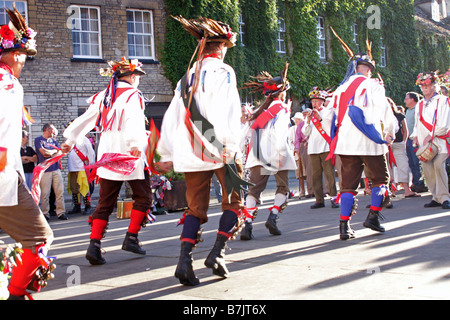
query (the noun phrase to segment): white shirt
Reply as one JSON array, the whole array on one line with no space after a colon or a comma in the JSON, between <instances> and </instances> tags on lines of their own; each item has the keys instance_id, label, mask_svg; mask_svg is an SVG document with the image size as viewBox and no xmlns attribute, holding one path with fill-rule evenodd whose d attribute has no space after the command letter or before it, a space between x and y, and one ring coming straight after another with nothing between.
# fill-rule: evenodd
<instances>
[{"instance_id":1,"label":"white shirt","mask_svg":"<svg viewBox=\"0 0 450 320\"><path fill-rule=\"evenodd\" d=\"M82 143L76 143L76 147L88 160L90 165L95 164L95 154L94 150L90 141L87 137L84 137ZM73 148L68 155L68 171L72 172L85 171L84 166L86 166Z\"/></svg>"},{"instance_id":2,"label":"white shirt","mask_svg":"<svg viewBox=\"0 0 450 320\"><path fill-rule=\"evenodd\" d=\"M331 151L328 143L315 126L311 118L310 124L308 125L305 119L305 124L302 128L302 132L305 136L309 136L308 148L307 149L308 154L318 154ZM320 122L322 128L329 137L330 133L332 119L333 115L333 109L329 107L321 107L319 111L319 115L322 120Z\"/></svg>"},{"instance_id":3,"label":"white shirt","mask_svg":"<svg viewBox=\"0 0 450 320\"><path fill-rule=\"evenodd\" d=\"M295 141L295 137L297 126L298 125L294 125L289 128L288 137L288 144L291 151L294 155L295 148L295 144L294 146ZM298 156L296 153L293 158L297 161L298 160Z\"/></svg>"},{"instance_id":4,"label":"white shirt","mask_svg":"<svg viewBox=\"0 0 450 320\"><path fill-rule=\"evenodd\" d=\"M363 111L367 125L372 123L383 138L388 132L394 136L398 129L398 122L386 98L384 87L375 79L366 78L359 86L355 93L354 100L352 104L359 108ZM348 115L348 108L339 129L335 154L346 155L382 155L388 153L388 148L386 144L379 144L373 141L365 135L353 124L351 119ZM349 86L355 79L362 75L354 75L346 82L337 88L333 95L330 106L334 109L337 119L339 112L339 100L342 93L346 91Z\"/></svg>"},{"instance_id":5,"label":"white shirt","mask_svg":"<svg viewBox=\"0 0 450 320\"><path fill-rule=\"evenodd\" d=\"M13 206L18 204L18 173L24 178L23 168L20 153L22 133L23 97L23 89L17 78L16 78L0 67L0 147L7 148L7 162L4 170L0 171L0 206Z\"/></svg>"},{"instance_id":6,"label":"white shirt","mask_svg":"<svg viewBox=\"0 0 450 320\"><path fill-rule=\"evenodd\" d=\"M197 107L201 114L213 125L216 137L221 144L225 145L228 151L236 153L238 159L241 155L240 150L241 128L241 106L234 69L217 58L209 57L203 60L198 87L194 95ZM157 151L161 157L161 162L172 161L175 172L189 172L213 170L224 166L222 161L216 163L204 161L195 154L191 144L190 135L185 124L186 107L181 96L181 79L175 91L174 96L164 116L161 129L160 139L158 143ZM207 149L220 158L223 150L218 150L202 136L198 129L194 126L195 132L200 136ZM196 62L189 72L188 80L191 80L196 67Z\"/></svg>"},{"instance_id":7,"label":"white shirt","mask_svg":"<svg viewBox=\"0 0 450 320\"><path fill-rule=\"evenodd\" d=\"M450 127L450 105L448 97L441 95L435 95L430 99L430 103L427 105L424 100L422 115L424 120L428 123L432 125L436 107L437 109L436 123L435 130L435 137L446 135ZM415 124L413 132L410 136L411 139L417 137L419 146L423 146L424 139L429 135L431 138L432 133L426 128L420 120L420 116L419 113L421 100L415 105ZM436 138L432 141L436 143L439 149L439 153L447 153L447 147L444 139Z\"/></svg>"},{"instance_id":8,"label":"white shirt","mask_svg":"<svg viewBox=\"0 0 450 320\"><path fill-rule=\"evenodd\" d=\"M249 168L257 166L262 166L267 170L273 173L283 170L295 170L297 167L293 154L288 144L288 136L290 121L290 111L287 105L283 103L284 108L261 129L259 131L259 150L258 148L256 138L256 131L253 131L252 136L252 148L249 153L245 167ZM282 103L280 100L274 100L268 108L269 108L275 104Z\"/></svg>"},{"instance_id":9,"label":"white shirt","mask_svg":"<svg viewBox=\"0 0 450 320\"><path fill-rule=\"evenodd\" d=\"M121 173L117 173L103 167L97 168L97 175L101 178L118 181L137 180L144 180L144 170L146 163L145 153L148 143L148 138L145 127L145 118L144 113L145 105L139 90L125 82L119 80L117 88L128 88L129 90L119 96L113 105L112 109L108 112L107 120L116 117L110 130L102 131L99 141L97 156L97 160L100 160L104 153L117 153L129 155L132 147L136 147L141 151L142 155L140 159L136 162L136 168L131 174L127 175ZM96 121L98 117L100 108L100 104L105 94L105 89L88 100L91 104L87 111L82 115L73 121L62 135L69 140L65 142L70 146L83 142L86 134L96 126Z\"/></svg>"}]
</instances>

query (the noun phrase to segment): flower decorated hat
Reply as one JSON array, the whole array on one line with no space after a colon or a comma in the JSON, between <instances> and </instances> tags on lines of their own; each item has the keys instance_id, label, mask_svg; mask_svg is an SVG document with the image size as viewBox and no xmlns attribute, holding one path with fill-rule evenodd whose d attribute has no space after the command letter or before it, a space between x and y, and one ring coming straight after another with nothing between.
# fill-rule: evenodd
<instances>
[{"instance_id":1,"label":"flower decorated hat","mask_svg":"<svg viewBox=\"0 0 450 320\"><path fill-rule=\"evenodd\" d=\"M433 84L438 83L439 79L437 72L423 72L425 73L420 73L417 77L416 81L416 85L420 85Z\"/></svg>"},{"instance_id":2,"label":"flower decorated hat","mask_svg":"<svg viewBox=\"0 0 450 320\"><path fill-rule=\"evenodd\" d=\"M147 74L141 69L142 63L136 59L128 60L123 56L122 59L118 61L108 61L108 68L103 68L99 70L101 76L115 76L118 78L132 74L143 75Z\"/></svg>"},{"instance_id":3,"label":"flower decorated hat","mask_svg":"<svg viewBox=\"0 0 450 320\"><path fill-rule=\"evenodd\" d=\"M36 33L33 29L29 28L25 20L13 4L13 10L9 9L5 9L11 21L6 25L1 26L0 31L0 54L4 52L13 51L24 51L29 56L34 56L37 52L36 47L36 43L35 39Z\"/></svg>"},{"instance_id":4,"label":"flower decorated hat","mask_svg":"<svg viewBox=\"0 0 450 320\"><path fill-rule=\"evenodd\" d=\"M320 99L325 101L331 95L325 90L320 90L316 85L309 93L309 98L312 99Z\"/></svg>"},{"instance_id":5,"label":"flower decorated hat","mask_svg":"<svg viewBox=\"0 0 450 320\"><path fill-rule=\"evenodd\" d=\"M269 73L265 71L261 72L258 76L255 77L251 76L251 78L254 78L258 81L252 81L245 83L242 89L251 88L255 92L262 92L266 96L273 96L277 94L290 89L290 85L287 78L287 74L289 63L286 61L284 69L280 74L280 76L276 77L272 77Z\"/></svg>"}]
</instances>

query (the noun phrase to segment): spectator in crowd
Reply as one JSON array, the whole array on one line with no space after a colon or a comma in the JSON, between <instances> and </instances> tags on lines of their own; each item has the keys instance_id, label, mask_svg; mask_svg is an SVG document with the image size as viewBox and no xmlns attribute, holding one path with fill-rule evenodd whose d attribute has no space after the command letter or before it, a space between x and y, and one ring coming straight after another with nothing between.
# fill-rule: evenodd
<instances>
[{"instance_id":1,"label":"spectator in crowd","mask_svg":"<svg viewBox=\"0 0 450 320\"><path fill-rule=\"evenodd\" d=\"M413 192L419 193L428 191L428 189L425 185L424 180L422 176L422 170L420 162L416 154L417 147L413 146L411 135L414 130L415 124L415 110L417 103L421 100L422 96L415 92L407 92L404 101L406 107L405 118L409 135L409 139L406 140L406 150L408 158L408 162L412 175L412 184L410 188Z\"/></svg>"},{"instance_id":2,"label":"spectator in crowd","mask_svg":"<svg viewBox=\"0 0 450 320\"><path fill-rule=\"evenodd\" d=\"M32 147L28 145L29 139L29 134L26 130L22 130L22 144L20 152L21 157L24 171L25 175L26 184L29 190L31 191L32 184L33 170L37 161L37 157L36 153Z\"/></svg>"},{"instance_id":3,"label":"spectator in crowd","mask_svg":"<svg viewBox=\"0 0 450 320\"><path fill-rule=\"evenodd\" d=\"M298 167L295 171L295 175L299 182L299 198L305 196L304 185L304 179L305 175L304 174L301 160L298 149L296 149L295 144L296 132L299 124L304 121L303 116L301 112L296 112L291 119L295 123L289 129L288 136L288 140L289 146L291 150L294 155L294 158L297 163Z\"/></svg>"},{"instance_id":4,"label":"spectator in crowd","mask_svg":"<svg viewBox=\"0 0 450 320\"><path fill-rule=\"evenodd\" d=\"M45 217L49 220L49 199L51 188L52 186L54 190L56 199L56 214L59 220L66 220L68 219L65 213L64 188L63 178L61 172L61 163L58 161L46 170L43 175L40 183L41 193L41 209ZM38 159L38 163L41 163L56 154L60 148L55 138L57 133L57 131L54 125L47 122L43 127L43 134L35 139L35 147Z\"/></svg>"},{"instance_id":5,"label":"spectator in crowd","mask_svg":"<svg viewBox=\"0 0 450 320\"><path fill-rule=\"evenodd\" d=\"M396 174L397 178L395 182L399 183L403 188L405 192L405 198L414 197L420 197L420 195L412 191L409 186L409 174L410 170L408 164L408 159L406 151L406 139L407 141L409 136L408 132L408 128L406 124L405 116L399 111L394 101L390 98L387 98L390 104L395 116L397 119L399 127L399 130L397 131L395 139L391 147L395 161L396 169Z\"/></svg>"}]
</instances>

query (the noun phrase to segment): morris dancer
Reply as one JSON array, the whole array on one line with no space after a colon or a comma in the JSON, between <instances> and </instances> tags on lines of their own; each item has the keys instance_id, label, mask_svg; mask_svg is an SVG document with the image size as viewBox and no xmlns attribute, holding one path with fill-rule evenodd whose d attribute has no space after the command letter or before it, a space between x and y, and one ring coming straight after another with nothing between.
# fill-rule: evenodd
<instances>
[{"instance_id":1,"label":"morris dancer","mask_svg":"<svg viewBox=\"0 0 450 320\"><path fill-rule=\"evenodd\" d=\"M85 258L93 265L99 265L107 262L101 255L101 241L106 231L109 217L113 210L123 182L128 181L132 189L134 202L131 213L130 222L122 247L123 250L143 255L146 253L139 243L137 236L142 226L148 222L148 215L152 202L149 173L146 169L145 147L147 143L144 109L145 105L142 93L137 89L141 76L145 74L139 61L123 59L119 62L109 61L109 68L99 70L102 76L113 76L107 88L89 99L90 106L84 114L74 120L66 129L62 135L68 140L60 146L66 154L74 145L82 142L86 134L95 127L99 128L102 133L98 148L97 165L101 165L98 170L94 170L100 179L100 187L98 204L90 219L91 228L90 243ZM116 155L124 159L131 154L129 161L134 164L127 170L123 170L123 166L108 165L108 160L114 160Z\"/></svg>"},{"instance_id":2,"label":"morris dancer","mask_svg":"<svg viewBox=\"0 0 450 320\"><path fill-rule=\"evenodd\" d=\"M257 203L262 192L266 187L269 176L274 174L277 184L277 188L273 205L269 210L269 215L265 225L272 235L282 235L276 223L287 202L287 196L289 192L289 170L297 169L296 162L287 142L290 120L290 104L285 104L286 92L290 87L287 77L288 63L286 63L283 71L280 76L274 78L265 71L256 77L257 82L252 81L245 84L244 88L251 88L256 92L261 92L267 97L265 101L252 116L251 120L254 120L251 146L246 163L246 168L251 168L250 181L256 185L250 187L246 200L247 213L244 228L241 235L241 240L253 240L252 225L257 209Z\"/></svg>"},{"instance_id":3,"label":"morris dancer","mask_svg":"<svg viewBox=\"0 0 450 320\"><path fill-rule=\"evenodd\" d=\"M183 226L181 237L181 252L174 276L184 285L197 285L200 281L195 275L192 265L192 250L197 244L201 225L208 221L207 213L209 202L211 180L212 174L216 175L222 187L222 213L214 246L205 261L205 265L212 270L213 274L226 278L229 274L225 262L224 252L227 241L235 235L243 207L240 189L241 185L242 167L240 160L241 103L236 84L235 70L223 62L227 49L235 45L235 34L228 25L208 18L202 18L188 20L182 17L174 17L191 34L199 41L197 49L198 57L192 68L188 67L188 72L178 83L173 99L163 118L160 140L157 149L162 161L156 164L160 171L167 172L173 167L175 171L184 173L187 188L186 195L189 208L180 222ZM230 183L233 177L237 179L236 183Z\"/></svg>"},{"instance_id":4,"label":"morris dancer","mask_svg":"<svg viewBox=\"0 0 450 320\"><path fill-rule=\"evenodd\" d=\"M31 120L23 106L23 89L18 79L25 64L27 56L33 56L37 53L35 39L36 33L28 27L24 19L14 6L14 11L6 9L10 19L10 24L1 26L0 35L4 40L0 44L0 100L2 104L0 112L0 228L22 245L23 252L21 256L21 261L13 269L8 289L10 300L23 300L27 297L33 299L28 290L39 291L47 279L36 279L35 276L39 269L47 274L51 267L44 262L45 255L53 240L53 233L39 207L32 197L26 185L20 153L22 130L22 124Z\"/></svg>"},{"instance_id":5,"label":"morris dancer","mask_svg":"<svg viewBox=\"0 0 450 320\"><path fill-rule=\"evenodd\" d=\"M448 96L439 95L438 75L434 72L429 72L425 73L420 73L417 78L416 84L420 86L424 97L415 107L415 124L413 132L410 136L413 140L413 145L422 147L418 149L429 149L425 147L429 142L433 142L438 150L437 155L432 159L427 159L423 156L418 155L422 165L424 176L432 196L432 200L423 207L437 207L441 206L444 209L450 209L450 196L448 186L448 177L446 169L446 161L449 155L450 145L448 142L450 135L449 126L450 128L450 104Z\"/></svg>"},{"instance_id":6,"label":"morris dancer","mask_svg":"<svg viewBox=\"0 0 450 320\"><path fill-rule=\"evenodd\" d=\"M328 182L329 196L336 197L337 193L335 177L335 169L332 160L326 160L329 154L330 134L332 116L334 112L332 108L325 107L324 103L328 96L326 91L315 88L309 94L313 109L307 116L302 131L305 136L309 136L308 153L312 169L313 186L316 202L311 207L311 209L321 208L325 206L324 201L323 174ZM331 208L337 208L340 206L331 198Z\"/></svg>"},{"instance_id":7,"label":"morris dancer","mask_svg":"<svg viewBox=\"0 0 450 320\"><path fill-rule=\"evenodd\" d=\"M88 179L89 177L89 170L86 170L85 166L93 165L95 162L95 152L89 139L85 136L80 144L76 144L68 155L68 194L72 193L73 209L67 213L70 214L81 213L81 199L83 199L85 209L83 214L91 215L91 196ZM66 125L70 125L71 122Z\"/></svg>"},{"instance_id":8,"label":"morris dancer","mask_svg":"<svg viewBox=\"0 0 450 320\"><path fill-rule=\"evenodd\" d=\"M364 168L368 180L372 183L371 202L369 213L363 225L368 228L382 233L386 229L380 225L379 218L380 212L384 203L389 201L388 186L390 179L385 155L388 151L387 145L393 142L398 125L385 95L385 88L376 80L370 78L376 67L371 55L371 44L367 41L367 53L354 54L336 33L334 33L351 59L347 69L347 74L344 80L334 93L331 102L336 114L336 129L332 131L329 159L335 154L340 155L342 167L341 166L342 184L340 195L341 206L340 227L340 240L346 240L355 236L350 224L351 215L356 213L357 189Z\"/></svg>"}]
</instances>

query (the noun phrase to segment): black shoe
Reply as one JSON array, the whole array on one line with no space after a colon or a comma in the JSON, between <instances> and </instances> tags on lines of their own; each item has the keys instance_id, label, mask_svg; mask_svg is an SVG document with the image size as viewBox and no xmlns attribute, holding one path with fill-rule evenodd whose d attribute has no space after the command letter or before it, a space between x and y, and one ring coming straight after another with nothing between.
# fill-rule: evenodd
<instances>
[{"instance_id":1,"label":"black shoe","mask_svg":"<svg viewBox=\"0 0 450 320\"><path fill-rule=\"evenodd\" d=\"M106 263L106 260L102 257L101 250L101 246L100 241L95 239L90 239L90 244L87 250L85 258L90 262L91 265L101 265Z\"/></svg>"},{"instance_id":2,"label":"black shoe","mask_svg":"<svg viewBox=\"0 0 450 320\"><path fill-rule=\"evenodd\" d=\"M27 300L27 297L24 295L18 296L12 295L10 294L7 300Z\"/></svg>"},{"instance_id":3,"label":"black shoe","mask_svg":"<svg viewBox=\"0 0 450 320\"><path fill-rule=\"evenodd\" d=\"M310 206L311 210L312 209L322 208L325 207L324 203L321 203L317 202Z\"/></svg>"},{"instance_id":4,"label":"black shoe","mask_svg":"<svg viewBox=\"0 0 450 320\"><path fill-rule=\"evenodd\" d=\"M62 220L68 220L68 218L65 213L63 213L57 217L59 218L57 219Z\"/></svg>"},{"instance_id":5,"label":"black shoe","mask_svg":"<svg viewBox=\"0 0 450 320\"><path fill-rule=\"evenodd\" d=\"M442 205L434 200L431 200L431 202L425 204L424 207L426 208L435 207L439 207Z\"/></svg>"},{"instance_id":6,"label":"black shoe","mask_svg":"<svg viewBox=\"0 0 450 320\"><path fill-rule=\"evenodd\" d=\"M214 274L221 277L226 278L230 275L225 264L225 257L224 259L225 251L225 247L228 240L227 236L220 234L218 234L214 245L212 249L206 259L204 263L206 267L211 268Z\"/></svg>"},{"instance_id":7,"label":"black shoe","mask_svg":"<svg viewBox=\"0 0 450 320\"><path fill-rule=\"evenodd\" d=\"M421 184L422 185L414 186L413 185L414 190L410 189L413 191L418 193L427 192L429 189L425 185Z\"/></svg>"},{"instance_id":8,"label":"black shoe","mask_svg":"<svg viewBox=\"0 0 450 320\"><path fill-rule=\"evenodd\" d=\"M265 224L266 227L272 235L281 235L281 231L278 229L277 224L278 215L271 212Z\"/></svg>"},{"instance_id":9,"label":"black shoe","mask_svg":"<svg viewBox=\"0 0 450 320\"><path fill-rule=\"evenodd\" d=\"M353 229L351 228L350 224L350 220L340 220L339 228L340 232L340 239L343 240L347 240L353 238L355 238L355 233Z\"/></svg>"},{"instance_id":10,"label":"black shoe","mask_svg":"<svg viewBox=\"0 0 450 320\"><path fill-rule=\"evenodd\" d=\"M85 208L83 212L83 215L91 215L94 210L90 205L85 205Z\"/></svg>"},{"instance_id":11,"label":"black shoe","mask_svg":"<svg viewBox=\"0 0 450 320\"><path fill-rule=\"evenodd\" d=\"M442 203L442 208L445 209L450 209L450 202L447 200Z\"/></svg>"},{"instance_id":12,"label":"black shoe","mask_svg":"<svg viewBox=\"0 0 450 320\"><path fill-rule=\"evenodd\" d=\"M331 208L338 208L341 206L332 199L330 200L331 202Z\"/></svg>"},{"instance_id":13,"label":"black shoe","mask_svg":"<svg viewBox=\"0 0 450 320\"><path fill-rule=\"evenodd\" d=\"M375 231L381 232L385 232L385 228L381 226L379 221L380 215L380 213L371 209L370 208L369 213L364 223L363 224L364 227L369 228Z\"/></svg>"},{"instance_id":14,"label":"black shoe","mask_svg":"<svg viewBox=\"0 0 450 320\"><path fill-rule=\"evenodd\" d=\"M73 209L68 212L68 214L72 214L81 213L81 208L79 204L75 204L77 205L74 205Z\"/></svg>"},{"instance_id":15,"label":"black shoe","mask_svg":"<svg viewBox=\"0 0 450 320\"><path fill-rule=\"evenodd\" d=\"M252 222L248 221L245 221L244 226L244 227L241 232L240 239L243 240L250 240L254 239L254 237L252 233L253 225L252 227Z\"/></svg>"},{"instance_id":16,"label":"black shoe","mask_svg":"<svg viewBox=\"0 0 450 320\"><path fill-rule=\"evenodd\" d=\"M146 251L142 248L139 242L136 234L131 233L127 232L125 238L123 242L122 249L123 250L131 252L138 254L145 255Z\"/></svg>"},{"instance_id":17,"label":"black shoe","mask_svg":"<svg viewBox=\"0 0 450 320\"><path fill-rule=\"evenodd\" d=\"M188 242L182 241L181 244L181 250L178 264L177 265L175 273L175 277L178 278L181 284L190 286L194 286L199 284L199 280L195 275L192 265L193 260L192 255L192 251L194 244Z\"/></svg>"}]
</instances>

